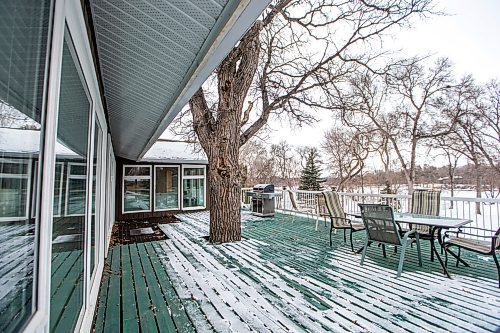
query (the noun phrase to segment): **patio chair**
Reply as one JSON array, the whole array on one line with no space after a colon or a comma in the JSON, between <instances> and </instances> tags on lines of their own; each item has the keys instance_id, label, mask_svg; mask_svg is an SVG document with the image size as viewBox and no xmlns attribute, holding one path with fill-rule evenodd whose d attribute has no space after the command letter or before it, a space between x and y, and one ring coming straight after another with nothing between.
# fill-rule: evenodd
<instances>
[{"instance_id":1,"label":"patio chair","mask_svg":"<svg viewBox=\"0 0 500 333\"><path fill-rule=\"evenodd\" d=\"M347 218L342 206L338 193L333 191L324 191L323 194L325 199L325 203L327 208L331 223L330 230L330 246L332 246L332 233L333 229L340 229L344 231L344 242L346 242L346 230L350 230L350 241L351 249L354 253L353 239L352 236L354 232L364 230L364 226L362 222L352 221Z\"/></svg>"},{"instance_id":2,"label":"patio chair","mask_svg":"<svg viewBox=\"0 0 500 333\"><path fill-rule=\"evenodd\" d=\"M366 228L366 237L361 260L361 265L363 265L367 248L371 242L377 242L382 245L384 257L386 257L385 249L385 245L401 246L397 277L400 277L403 267L403 265L406 249L409 244L416 242L418 255L419 266L422 266L421 252L420 247L419 234L414 230L409 230L405 232L402 238L400 234L401 230L399 225L394 220L393 208L387 205L369 204L359 204L363 221ZM414 238L410 238L409 235L414 235Z\"/></svg>"},{"instance_id":3,"label":"patio chair","mask_svg":"<svg viewBox=\"0 0 500 333\"><path fill-rule=\"evenodd\" d=\"M312 219L315 211L314 208L310 207L303 207L301 203L300 204L296 198L295 193L290 190L287 190L287 191L289 195L290 201L292 205L292 212L296 213L292 216L292 223L293 223L298 212L299 213L305 213L308 218L310 213Z\"/></svg>"},{"instance_id":4,"label":"patio chair","mask_svg":"<svg viewBox=\"0 0 500 333\"><path fill-rule=\"evenodd\" d=\"M412 193L411 204L411 213L413 214L430 215L439 216L440 206L440 196L441 192L432 190L416 190ZM429 240L431 244L431 249L432 249L435 238L431 233L431 229L429 226L417 225L410 225L410 229L418 232L420 239ZM434 252L431 250L431 261L435 260L434 259Z\"/></svg>"},{"instance_id":5,"label":"patio chair","mask_svg":"<svg viewBox=\"0 0 500 333\"><path fill-rule=\"evenodd\" d=\"M460 262L461 262L468 266L468 264L461 259L461 249L467 250L485 255L489 255L493 256L496 265L499 285L500 289L500 264L496 252L500 250L500 227L497 231L474 227L460 227L458 231L445 231L443 246L445 253L445 265L447 265L448 259L448 253L452 254L457 259L456 264L457 268ZM458 248L458 254L456 254L449 249L454 246ZM488 233L491 235L480 235L480 233ZM453 234L456 236L449 236Z\"/></svg>"},{"instance_id":6,"label":"patio chair","mask_svg":"<svg viewBox=\"0 0 500 333\"><path fill-rule=\"evenodd\" d=\"M324 221L324 225L326 228L327 217L329 217L330 216L326 204L324 195L322 193L318 193L317 195L316 193L316 209L315 207L316 215L316 225L315 229L317 232L318 228L319 218L323 217Z\"/></svg>"}]
</instances>

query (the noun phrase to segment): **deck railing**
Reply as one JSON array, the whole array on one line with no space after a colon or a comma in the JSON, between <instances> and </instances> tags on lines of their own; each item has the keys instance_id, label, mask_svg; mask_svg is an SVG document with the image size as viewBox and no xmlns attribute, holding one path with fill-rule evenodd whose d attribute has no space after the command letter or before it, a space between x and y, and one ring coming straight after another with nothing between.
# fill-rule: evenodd
<instances>
[{"instance_id":1,"label":"deck railing","mask_svg":"<svg viewBox=\"0 0 500 333\"><path fill-rule=\"evenodd\" d=\"M441 197L440 210L440 216L469 219L473 221L469 226L477 227L492 230L497 230L500 226L500 199L480 198L452 197ZM410 212L411 195L379 194L353 193L348 193L340 192L345 212L359 212L358 203L371 203L390 204L397 212ZM314 208L317 206L319 191L311 191L293 190L297 200L302 206ZM280 210L289 211L292 209L290 198L286 191L277 190L276 192L282 192L282 196L276 198L276 208ZM242 202L249 203L245 193L253 188L242 188ZM477 214L477 207L481 213Z\"/></svg>"}]
</instances>

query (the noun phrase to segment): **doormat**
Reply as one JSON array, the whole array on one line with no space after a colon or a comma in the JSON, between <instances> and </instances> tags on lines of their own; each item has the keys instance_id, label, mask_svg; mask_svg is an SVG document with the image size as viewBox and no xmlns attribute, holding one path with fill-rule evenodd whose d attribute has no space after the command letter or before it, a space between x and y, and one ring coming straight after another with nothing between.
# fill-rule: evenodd
<instances>
[{"instance_id":1,"label":"doormat","mask_svg":"<svg viewBox=\"0 0 500 333\"><path fill-rule=\"evenodd\" d=\"M131 229L129 233L130 233L130 236L149 235L154 234L154 232L152 228L150 227L145 228Z\"/></svg>"}]
</instances>

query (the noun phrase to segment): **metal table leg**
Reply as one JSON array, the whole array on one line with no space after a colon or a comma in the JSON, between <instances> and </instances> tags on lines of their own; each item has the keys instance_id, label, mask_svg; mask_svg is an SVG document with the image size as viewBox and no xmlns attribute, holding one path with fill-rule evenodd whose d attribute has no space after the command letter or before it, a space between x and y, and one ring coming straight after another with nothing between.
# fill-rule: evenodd
<instances>
[{"instance_id":1,"label":"metal table leg","mask_svg":"<svg viewBox=\"0 0 500 333\"><path fill-rule=\"evenodd\" d=\"M451 279L451 277L446 267L435 246L433 241L431 244L431 250L438 259L443 269L443 272L447 277ZM442 242L441 233L442 228L440 227L433 226L431 230L431 234L433 238L436 233L437 235L436 239L437 238L440 245L441 246L442 246Z\"/></svg>"}]
</instances>

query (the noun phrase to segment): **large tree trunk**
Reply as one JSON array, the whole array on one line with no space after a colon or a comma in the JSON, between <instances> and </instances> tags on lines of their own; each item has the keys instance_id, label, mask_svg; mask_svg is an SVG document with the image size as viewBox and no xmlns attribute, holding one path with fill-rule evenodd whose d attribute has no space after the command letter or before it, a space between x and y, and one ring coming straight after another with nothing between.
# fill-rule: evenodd
<instances>
[{"instance_id":1,"label":"large tree trunk","mask_svg":"<svg viewBox=\"0 0 500 333\"><path fill-rule=\"evenodd\" d=\"M241 240L240 205L240 197L241 187L238 172L229 172L226 174L221 174L218 170L217 165L210 165L208 176L210 187L210 228L209 241L212 243L220 243L231 242Z\"/></svg>"},{"instance_id":2,"label":"large tree trunk","mask_svg":"<svg viewBox=\"0 0 500 333\"><path fill-rule=\"evenodd\" d=\"M216 110L209 107L202 88L195 93L189 102L193 119L193 127L198 136L200 143L207 154L209 165L208 177L210 188L210 223L209 242L214 243L221 243L237 241L241 240L241 226L240 203L241 180L239 166L240 133L241 129L243 104L257 67L259 51L259 32L262 27L261 23L256 22L239 43L220 64L217 70L218 90L218 101Z\"/></svg>"}]
</instances>

